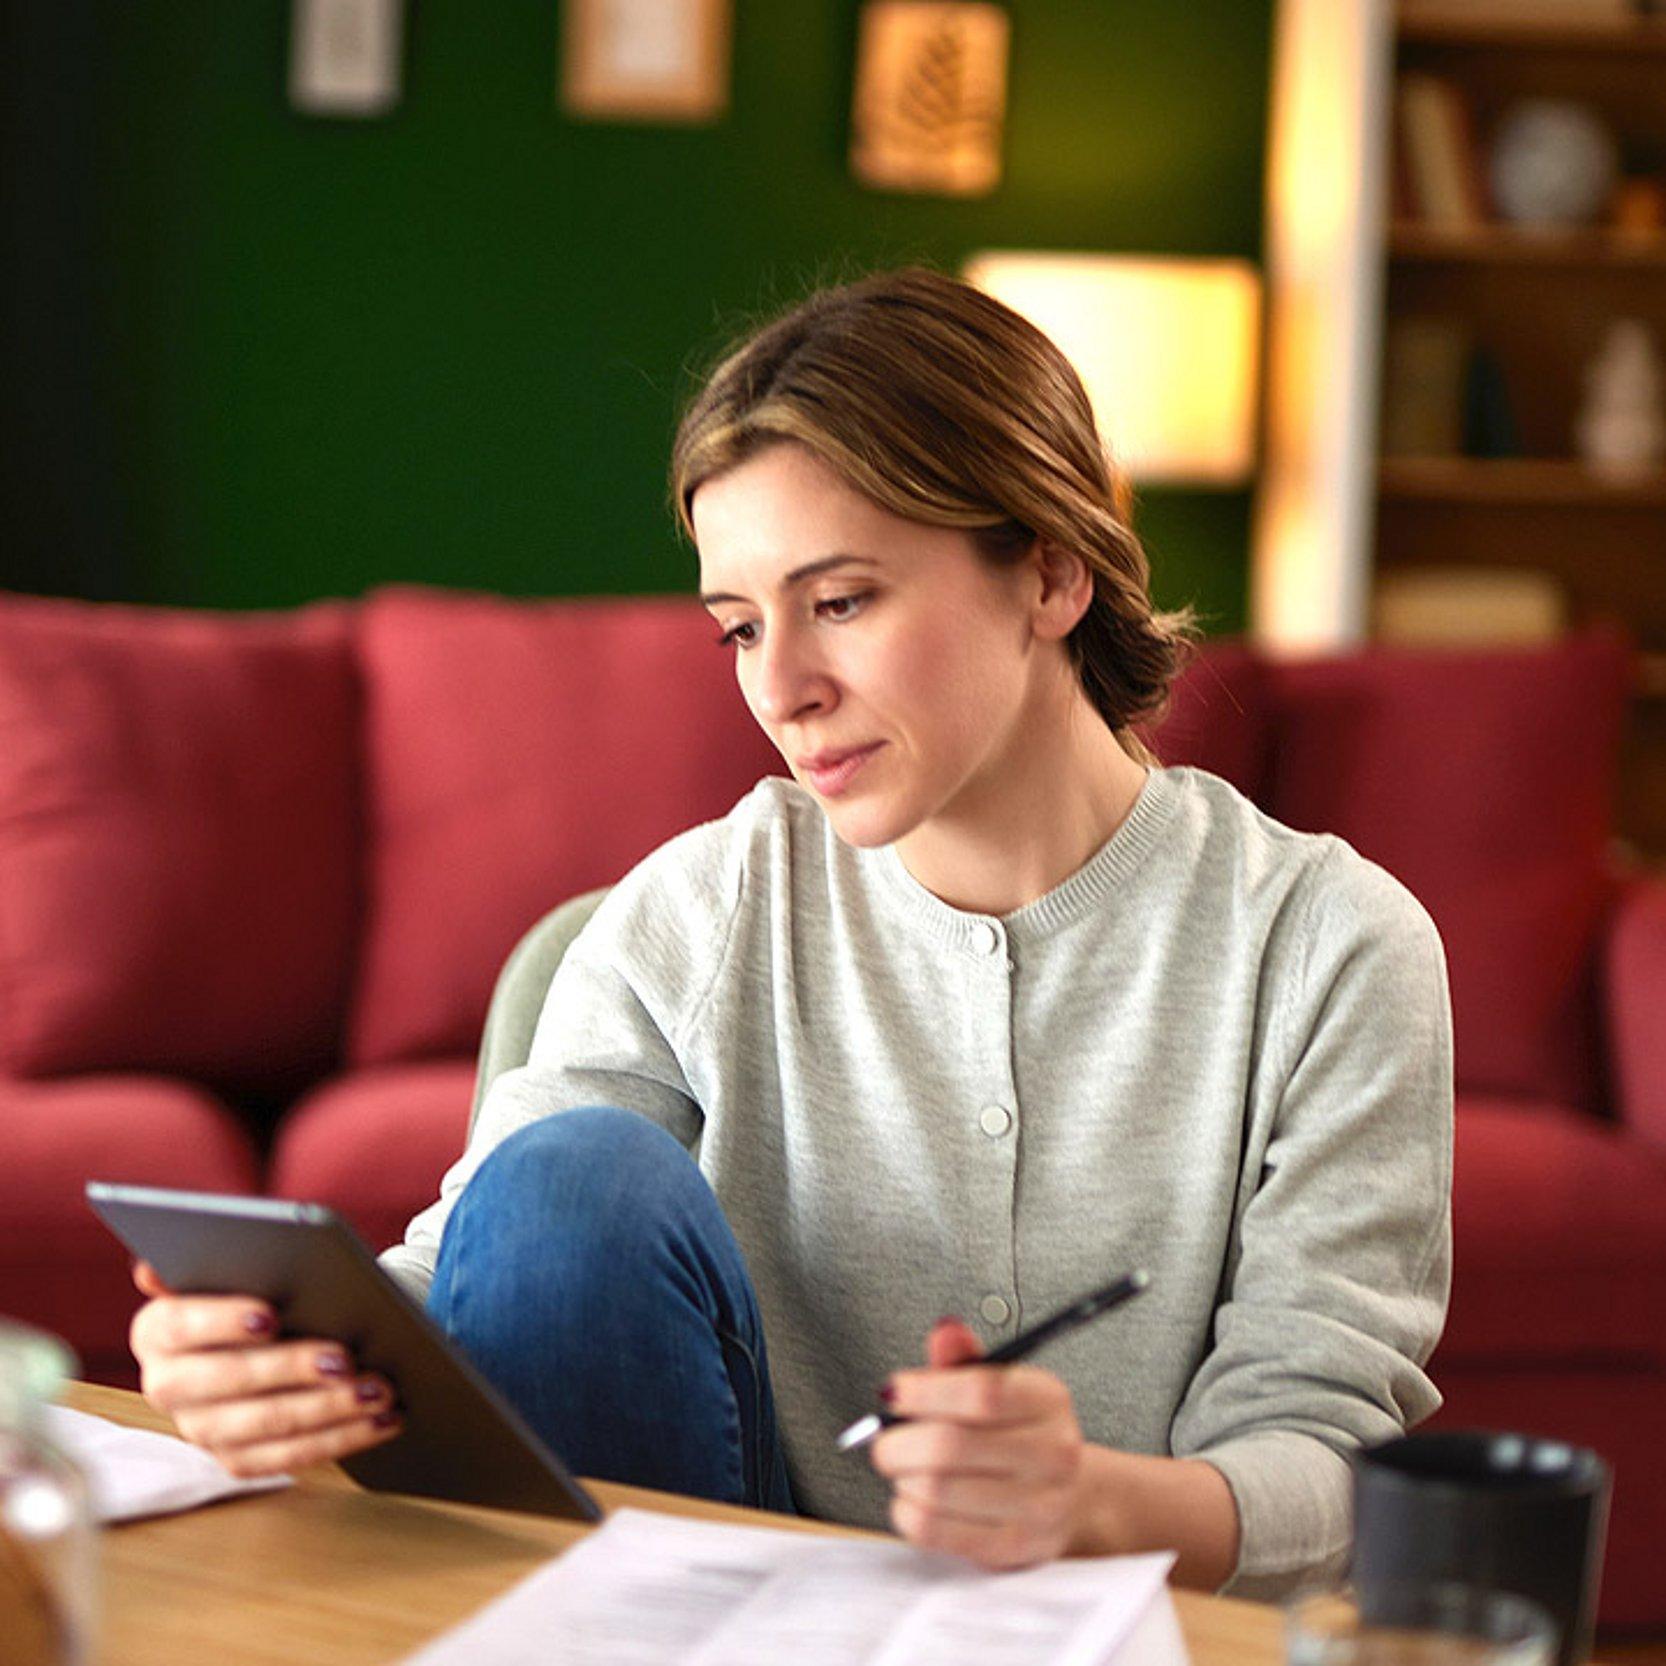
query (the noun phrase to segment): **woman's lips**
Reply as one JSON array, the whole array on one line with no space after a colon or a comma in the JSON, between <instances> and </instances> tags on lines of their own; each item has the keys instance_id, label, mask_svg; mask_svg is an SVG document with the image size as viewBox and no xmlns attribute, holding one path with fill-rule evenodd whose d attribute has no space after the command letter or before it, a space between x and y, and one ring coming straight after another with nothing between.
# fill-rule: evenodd
<instances>
[{"instance_id":1,"label":"woman's lips","mask_svg":"<svg viewBox=\"0 0 1666 1666\"><path fill-rule=\"evenodd\" d=\"M805 761L801 766L817 793L824 797L836 796L845 790L865 763L884 743L874 743L856 751L832 755L830 762Z\"/></svg>"}]
</instances>

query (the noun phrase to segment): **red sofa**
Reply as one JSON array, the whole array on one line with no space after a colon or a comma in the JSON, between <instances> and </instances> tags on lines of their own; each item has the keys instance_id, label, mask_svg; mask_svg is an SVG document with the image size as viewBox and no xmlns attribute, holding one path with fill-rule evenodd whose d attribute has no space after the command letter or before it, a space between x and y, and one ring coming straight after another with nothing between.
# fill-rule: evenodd
<instances>
[{"instance_id":1,"label":"red sofa","mask_svg":"<svg viewBox=\"0 0 1666 1666\"><path fill-rule=\"evenodd\" d=\"M124 1332L135 1301L122 1256L80 1201L86 1177L316 1198L342 1209L377 1246L394 1238L462 1145L477 1043L494 975L522 931L562 898L608 882L674 830L721 812L777 760L745 715L711 623L687 600L535 603L395 588L283 615L235 617L0 597L0 1311L64 1334L93 1378L132 1382ZM1619 640L1595 634L1540 653L1356 656L1277 666L1230 645L1213 647L1188 676L1156 743L1165 759L1216 769L1293 826L1336 831L1399 875L1430 907L1449 949L1457 1030L1456 1274L1451 1319L1433 1369L1447 1400L1439 1422L1524 1427L1597 1447L1616 1465L1616 1494L1601 1612L1608 1624L1666 1624L1666 1590L1652 1577L1666 1533L1666 944L1666 887L1616 876L1608 856L1609 808L1629 659Z\"/></svg>"}]
</instances>

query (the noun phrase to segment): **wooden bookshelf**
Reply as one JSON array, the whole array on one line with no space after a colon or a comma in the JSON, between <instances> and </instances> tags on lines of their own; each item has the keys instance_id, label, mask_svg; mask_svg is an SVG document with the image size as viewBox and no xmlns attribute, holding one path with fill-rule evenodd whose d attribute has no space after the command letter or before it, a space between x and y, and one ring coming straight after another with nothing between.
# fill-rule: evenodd
<instances>
[{"instance_id":1,"label":"wooden bookshelf","mask_svg":"<svg viewBox=\"0 0 1666 1666\"><path fill-rule=\"evenodd\" d=\"M1469 47L1479 49L1520 49L1547 52L1610 53L1653 53L1666 56L1666 18L1642 16L1609 18L1569 15L1560 17L1512 16L1502 3L1496 15L1456 16L1438 6L1403 4L1399 13L1398 36L1405 43Z\"/></svg>"},{"instance_id":2,"label":"wooden bookshelf","mask_svg":"<svg viewBox=\"0 0 1666 1666\"><path fill-rule=\"evenodd\" d=\"M1379 464L1378 487L1381 497L1475 505L1564 506L1571 508L1607 508L1666 509L1666 467L1643 474L1615 476L1601 473L1574 459L1493 458L1386 458ZM1660 552L1660 582L1666 588L1666 548Z\"/></svg>"},{"instance_id":3,"label":"wooden bookshelf","mask_svg":"<svg viewBox=\"0 0 1666 1666\"><path fill-rule=\"evenodd\" d=\"M1383 340L1401 319L1454 320L1502 373L1523 456L1387 457L1376 467L1372 560L1382 573L1422 567L1504 567L1547 574L1558 584L1572 625L1614 619L1624 624L1641 650L1638 686L1626 744L1620 829L1629 843L1653 860L1666 860L1666 465L1619 477L1576 461L1576 428L1590 365L1612 320L1638 317L1666 353L1666 227L1629 232L1603 226L1545 232L1494 222L1460 229L1399 217L1383 228ZM1457 90L1479 149L1471 165L1486 186L1486 142L1506 110L1525 97L1575 100L1599 112L1631 157L1666 157L1666 18L1510 18L1503 0L1497 16L1442 16L1437 5L1401 0L1395 32L1395 75L1430 75Z\"/></svg>"},{"instance_id":4,"label":"wooden bookshelf","mask_svg":"<svg viewBox=\"0 0 1666 1666\"><path fill-rule=\"evenodd\" d=\"M1389 228L1388 255L1396 261L1545 266L1656 268L1666 271L1666 230L1632 232L1609 228L1533 231L1493 223L1466 230L1401 219Z\"/></svg>"}]
</instances>

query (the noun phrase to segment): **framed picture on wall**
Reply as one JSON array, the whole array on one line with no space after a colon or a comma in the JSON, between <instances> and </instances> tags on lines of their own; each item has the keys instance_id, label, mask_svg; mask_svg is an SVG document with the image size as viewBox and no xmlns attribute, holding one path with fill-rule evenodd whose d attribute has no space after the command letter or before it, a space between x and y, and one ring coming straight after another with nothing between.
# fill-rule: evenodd
<instances>
[{"instance_id":1,"label":"framed picture on wall","mask_svg":"<svg viewBox=\"0 0 1666 1666\"><path fill-rule=\"evenodd\" d=\"M861 182L881 189L956 196L984 195L1000 182L1010 20L1004 7L979 0L868 0L861 10L852 127L851 170Z\"/></svg>"},{"instance_id":2,"label":"framed picture on wall","mask_svg":"<svg viewBox=\"0 0 1666 1666\"><path fill-rule=\"evenodd\" d=\"M560 104L567 114L587 119L656 123L711 122L722 116L728 105L733 0L563 0L562 57Z\"/></svg>"},{"instance_id":3,"label":"framed picture on wall","mask_svg":"<svg viewBox=\"0 0 1666 1666\"><path fill-rule=\"evenodd\" d=\"M289 96L294 108L315 115L365 117L384 113L399 103L405 0L294 0L291 10Z\"/></svg>"}]
</instances>

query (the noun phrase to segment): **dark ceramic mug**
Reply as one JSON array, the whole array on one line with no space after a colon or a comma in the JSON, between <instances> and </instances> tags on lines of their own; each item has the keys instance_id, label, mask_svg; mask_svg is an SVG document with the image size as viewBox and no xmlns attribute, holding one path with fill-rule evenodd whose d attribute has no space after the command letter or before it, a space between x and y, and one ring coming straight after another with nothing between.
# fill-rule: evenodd
<instances>
[{"instance_id":1,"label":"dark ceramic mug","mask_svg":"<svg viewBox=\"0 0 1666 1666\"><path fill-rule=\"evenodd\" d=\"M1551 1440L1492 1431L1434 1431L1401 1437L1354 1454L1355 1537L1351 1577L1364 1607L1371 1607L1374 1593L1414 1582L1452 1581L1519 1594L1541 1605L1559 1629L1557 1666L1577 1666L1589 1658L1600 1582L1611 1482L1609 1468L1595 1453Z\"/></svg>"}]
</instances>

